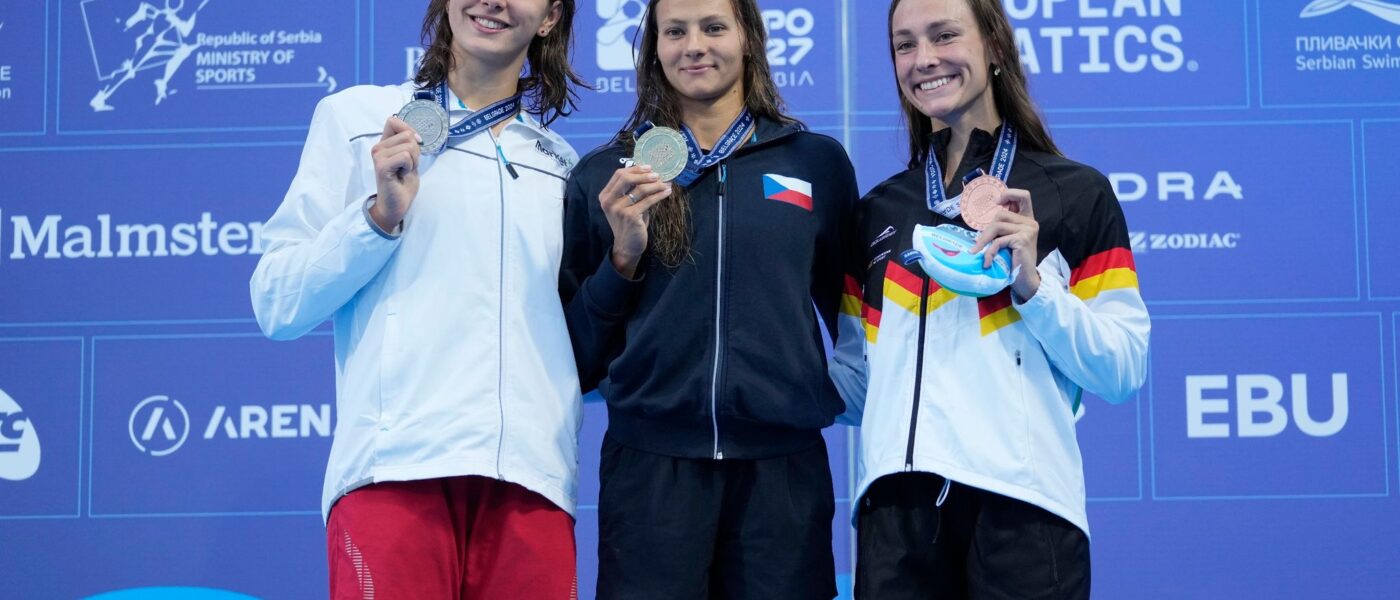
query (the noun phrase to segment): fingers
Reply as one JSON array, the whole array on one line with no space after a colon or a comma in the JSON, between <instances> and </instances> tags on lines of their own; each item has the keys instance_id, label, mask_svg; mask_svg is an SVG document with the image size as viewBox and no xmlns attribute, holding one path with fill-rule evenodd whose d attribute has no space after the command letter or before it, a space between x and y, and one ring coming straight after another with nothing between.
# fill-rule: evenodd
<instances>
[{"instance_id":1,"label":"fingers","mask_svg":"<svg viewBox=\"0 0 1400 600\"><path fill-rule=\"evenodd\" d=\"M1028 245L1034 245L1038 230L1038 224L1033 218L1007 211L999 211L992 222L979 233L970 253L984 252L984 268L990 268L996 254L1002 249L1010 248L1013 252Z\"/></svg>"},{"instance_id":2,"label":"fingers","mask_svg":"<svg viewBox=\"0 0 1400 600\"><path fill-rule=\"evenodd\" d=\"M635 212L638 216L645 215L653 206L672 195L673 188L669 182L640 187L634 194L639 200L635 203L623 209ZM649 188L653 191L642 192L643 187Z\"/></svg>"},{"instance_id":3,"label":"fingers","mask_svg":"<svg viewBox=\"0 0 1400 600\"><path fill-rule=\"evenodd\" d=\"M614 211L633 204L633 199L626 196L630 193L639 202L643 197L648 196L664 188L669 189L670 183L660 182L658 175L652 172L651 166L635 166L617 170L599 195L600 202L605 211Z\"/></svg>"},{"instance_id":4,"label":"fingers","mask_svg":"<svg viewBox=\"0 0 1400 600\"><path fill-rule=\"evenodd\" d=\"M417 171L421 156L420 138L414 130L396 117L391 117L386 123L386 136L376 143L371 152L379 171L386 173L399 173L405 171Z\"/></svg>"},{"instance_id":5,"label":"fingers","mask_svg":"<svg viewBox=\"0 0 1400 600\"><path fill-rule=\"evenodd\" d=\"M410 133L414 131L412 127L396 115L388 118L386 122L382 137L387 138L406 131Z\"/></svg>"},{"instance_id":6,"label":"fingers","mask_svg":"<svg viewBox=\"0 0 1400 600\"><path fill-rule=\"evenodd\" d=\"M1008 211L1026 217L1033 218L1034 214L1030 192L1022 189L1007 189L1002 194L998 201L1000 205Z\"/></svg>"}]
</instances>

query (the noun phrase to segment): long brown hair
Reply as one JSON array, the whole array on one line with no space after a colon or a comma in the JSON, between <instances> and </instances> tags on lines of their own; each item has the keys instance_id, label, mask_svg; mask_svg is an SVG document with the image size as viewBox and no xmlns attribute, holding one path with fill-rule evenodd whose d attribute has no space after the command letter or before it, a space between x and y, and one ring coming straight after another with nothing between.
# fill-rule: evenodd
<instances>
[{"instance_id":1,"label":"long brown hair","mask_svg":"<svg viewBox=\"0 0 1400 600\"><path fill-rule=\"evenodd\" d=\"M658 57L659 28L655 10L661 0L650 0L645 11L644 26L638 33L641 37L636 72L637 102L623 129L616 138L630 151L634 142L632 132L645 123L679 129L683 122L680 96L668 80ZM754 116L788 124L798 122L785 113L785 105L773 80L766 54L767 36L760 11L755 0L730 0L740 31L744 37L744 105ZM690 256L690 197L683 186L674 183L671 196L652 207L649 226L649 248L666 267L675 268Z\"/></svg>"},{"instance_id":2,"label":"long brown hair","mask_svg":"<svg viewBox=\"0 0 1400 600\"><path fill-rule=\"evenodd\" d=\"M518 91L527 98L527 111L538 116L546 127L559 117L565 117L573 112L577 98L574 86L588 87L570 65L569 54L572 49L572 25L575 9L575 0L558 0L561 4L560 20L546 37L533 37L527 50L527 68L518 85ZM421 90L441 85L455 65L452 51L453 37L447 12L448 0L431 0L422 24L421 40L426 50L414 80Z\"/></svg>"},{"instance_id":3,"label":"long brown hair","mask_svg":"<svg viewBox=\"0 0 1400 600\"><path fill-rule=\"evenodd\" d=\"M1016 48L1012 28L1000 0L965 0L973 12L980 32L989 52L992 64L1000 68L1000 75L990 76L994 103L1002 119L1016 127L1021 144L1030 149L1060 155L1060 151L1048 131L1029 93L1027 79ZM911 166L921 163L926 159L933 133L932 119L921 112L905 98L896 73L896 84L908 137ZM888 19L888 38L893 40L893 16L901 0L893 0L890 5ZM890 52L894 61L894 49L891 43Z\"/></svg>"}]
</instances>

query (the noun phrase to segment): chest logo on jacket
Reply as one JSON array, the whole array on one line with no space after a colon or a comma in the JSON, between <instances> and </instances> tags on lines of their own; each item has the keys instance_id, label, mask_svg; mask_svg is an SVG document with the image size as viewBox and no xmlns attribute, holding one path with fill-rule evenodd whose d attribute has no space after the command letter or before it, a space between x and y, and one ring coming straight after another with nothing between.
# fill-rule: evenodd
<instances>
[{"instance_id":1,"label":"chest logo on jacket","mask_svg":"<svg viewBox=\"0 0 1400 600\"><path fill-rule=\"evenodd\" d=\"M811 211L813 210L812 183L800 179L774 174L764 174L763 179L763 186L766 199L787 203Z\"/></svg>"}]
</instances>

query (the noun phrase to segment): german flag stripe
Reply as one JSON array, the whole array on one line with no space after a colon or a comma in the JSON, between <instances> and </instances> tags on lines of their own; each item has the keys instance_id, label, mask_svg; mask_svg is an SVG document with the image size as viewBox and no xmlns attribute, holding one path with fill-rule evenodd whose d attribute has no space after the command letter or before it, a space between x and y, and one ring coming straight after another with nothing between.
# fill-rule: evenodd
<instances>
[{"instance_id":1,"label":"german flag stripe","mask_svg":"<svg viewBox=\"0 0 1400 600\"><path fill-rule=\"evenodd\" d=\"M1130 249L1120 247L1094 254L1086 259L1071 272L1070 286L1074 287L1080 282L1103 274L1111 270L1124 269L1135 272L1135 262Z\"/></svg>"},{"instance_id":2,"label":"german flag stripe","mask_svg":"<svg viewBox=\"0 0 1400 600\"><path fill-rule=\"evenodd\" d=\"M908 270L903 266L894 261L886 262L886 290L891 282L917 297L920 293L923 285L923 279ZM930 288L938 287L936 283L930 282Z\"/></svg>"},{"instance_id":3,"label":"german flag stripe","mask_svg":"<svg viewBox=\"0 0 1400 600\"><path fill-rule=\"evenodd\" d=\"M997 294L983 298L978 300L981 336L986 336L1021 320L1019 313L1013 306L1009 288Z\"/></svg>"},{"instance_id":4,"label":"german flag stripe","mask_svg":"<svg viewBox=\"0 0 1400 600\"><path fill-rule=\"evenodd\" d=\"M870 305L864 305L864 314L862 319L865 329L867 341L871 343L876 343L881 319L881 312Z\"/></svg>"},{"instance_id":5,"label":"german flag stripe","mask_svg":"<svg viewBox=\"0 0 1400 600\"><path fill-rule=\"evenodd\" d=\"M1138 288L1138 279L1135 271L1128 268L1109 269L1095 276L1083 279L1071 287L1071 293L1086 301L1098 296L1104 292L1116 289L1130 288L1134 289Z\"/></svg>"}]
</instances>

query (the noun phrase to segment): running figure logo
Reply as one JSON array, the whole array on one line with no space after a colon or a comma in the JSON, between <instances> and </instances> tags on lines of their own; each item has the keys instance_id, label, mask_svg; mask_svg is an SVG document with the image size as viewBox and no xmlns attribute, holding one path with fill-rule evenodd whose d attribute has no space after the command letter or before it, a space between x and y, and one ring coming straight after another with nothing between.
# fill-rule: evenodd
<instances>
[{"instance_id":1,"label":"running figure logo","mask_svg":"<svg viewBox=\"0 0 1400 600\"><path fill-rule=\"evenodd\" d=\"M129 40L131 53L118 67L107 72L102 67L98 55L99 42L107 42L108 24L97 15L105 11L88 9L101 0L88 0L82 4L87 31L100 81L112 81L95 94L89 104L95 112L103 112L116 110L108 101L125 83L136 78L139 73L153 69L162 69L159 77L154 80L155 92L154 104L158 105L176 91L168 86L171 79L186 60L201 44L189 42L199 12L208 4L209 0L202 0L198 6L187 12L185 0L164 0L161 7L144 1L123 21L117 18L121 35ZM112 44L105 44L110 50Z\"/></svg>"}]
</instances>

